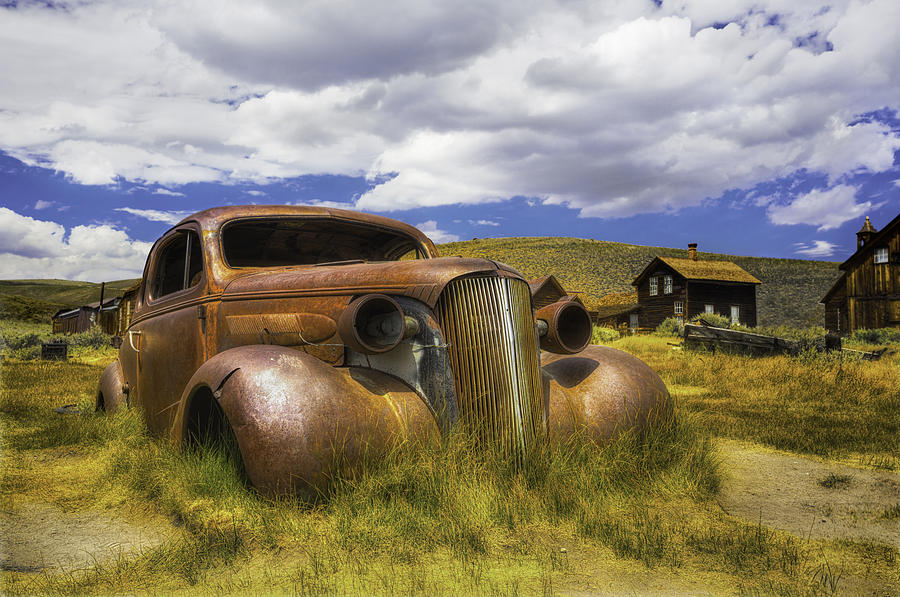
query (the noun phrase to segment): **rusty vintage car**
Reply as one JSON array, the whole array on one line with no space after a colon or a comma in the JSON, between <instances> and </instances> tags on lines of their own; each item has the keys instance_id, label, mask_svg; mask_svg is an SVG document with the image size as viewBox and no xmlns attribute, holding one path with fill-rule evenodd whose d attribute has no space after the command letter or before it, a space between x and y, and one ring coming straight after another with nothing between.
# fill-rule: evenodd
<instances>
[{"instance_id":1,"label":"rusty vintage car","mask_svg":"<svg viewBox=\"0 0 900 597\"><path fill-rule=\"evenodd\" d=\"M669 408L669 394L658 376L640 360L613 348L590 345L591 320L581 303L566 299L534 311L528 284L514 268L491 260L439 256L434 244L416 228L384 217L334 209L290 206L238 206L209 209L185 218L154 243L147 260L132 319L116 360L102 373L97 396L97 409L139 408L150 429L182 445L217 432L233 434L249 481L265 494L323 491L338 465L356 462L368 451L383 449L394 437L428 438L461 424L472 430L480 442L520 459L537 441L562 439L580 430L597 439L609 438L623 429L645 425L656 412Z\"/></svg>"}]
</instances>

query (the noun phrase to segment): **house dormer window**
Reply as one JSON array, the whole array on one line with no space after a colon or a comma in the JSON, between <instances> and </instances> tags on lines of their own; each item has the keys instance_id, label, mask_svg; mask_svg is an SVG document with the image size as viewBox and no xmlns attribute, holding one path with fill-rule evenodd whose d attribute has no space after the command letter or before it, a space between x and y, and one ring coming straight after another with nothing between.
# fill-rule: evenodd
<instances>
[{"instance_id":1,"label":"house dormer window","mask_svg":"<svg viewBox=\"0 0 900 597\"><path fill-rule=\"evenodd\" d=\"M670 275L666 275L664 278L664 294L671 294L673 290L673 277Z\"/></svg>"},{"instance_id":2,"label":"house dormer window","mask_svg":"<svg viewBox=\"0 0 900 597\"><path fill-rule=\"evenodd\" d=\"M879 264L888 263L888 247L876 247L874 254L874 263Z\"/></svg>"},{"instance_id":3,"label":"house dormer window","mask_svg":"<svg viewBox=\"0 0 900 597\"><path fill-rule=\"evenodd\" d=\"M658 293L658 277L651 277L649 280L649 292L650 296L656 296Z\"/></svg>"}]
</instances>

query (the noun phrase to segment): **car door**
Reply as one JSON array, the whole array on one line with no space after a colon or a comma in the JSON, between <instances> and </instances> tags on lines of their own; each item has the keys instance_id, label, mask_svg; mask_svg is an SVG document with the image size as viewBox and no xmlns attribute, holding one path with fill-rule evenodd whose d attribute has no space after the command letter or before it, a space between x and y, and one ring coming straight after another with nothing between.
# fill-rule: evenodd
<instances>
[{"instance_id":1,"label":"car door","mask_svg":"<svg viewBox=\"0 0 900 597\"><path fill-rule=\"evenodd\" d=\"M199 229L193 225L187 225L170 232L161 240L153 257L145 287L146 316L132 326L130 342L137 336L137 390L134 401L142 410L149 426L155 433L165 433L170 426L179 400L187 382L206 357L204 331L205 299L207 295L207 280Z\"/></svg>"}]
</instances>

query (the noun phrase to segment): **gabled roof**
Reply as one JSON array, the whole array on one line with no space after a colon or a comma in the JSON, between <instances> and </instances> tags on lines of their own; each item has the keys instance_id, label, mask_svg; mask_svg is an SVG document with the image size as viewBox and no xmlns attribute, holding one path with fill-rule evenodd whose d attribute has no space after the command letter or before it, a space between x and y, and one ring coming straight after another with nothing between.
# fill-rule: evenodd
<instances>
[{"instance_id":1,"label":"gabled roof","mask_svg":"<svg viewBox=\"0 0 900 597\"><path fill-rule=\"evenodd\" d=\"M548 286L557 292L561 296L565 296L567 293L555 277L551 274L532 280L528 281L529 288L533 296Z\"/></svg>"},{"instance_id":2,"label":"gabled roof","mask_svg":"<svg viewBox=\"0 0 900 597\"><path fill-rule=\"evenodd\" d=\"M852 262L862 258L866 255L870 254L882 241L890 236L900 224L900 213L893 220L872 236L866 244L861 247L843 263L838 268L842 270L846 270Z\"/></svg>"},{"instance_id":3,"label":"gabled roof","mask_svg":"<svg viewBox=\"0 0 900 597\"><path fill-rule=\"evenodd\" d=\"M663 263L688 280L695 280L716 281L734 283L761 284L762 282L742 268L732 262L715 260L695 260L683 258L663 257L655 257L635 279L631 284L635 286L655 267L660 263Z\"/></svg>"}]
</instances>

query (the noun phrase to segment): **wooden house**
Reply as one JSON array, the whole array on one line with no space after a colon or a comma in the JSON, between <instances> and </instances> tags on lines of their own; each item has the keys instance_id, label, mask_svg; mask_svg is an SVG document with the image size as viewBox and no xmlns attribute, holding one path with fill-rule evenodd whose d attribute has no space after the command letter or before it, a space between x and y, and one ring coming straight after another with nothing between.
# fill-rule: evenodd
<instances>
[{"instance_id":1,"label":"wooden house","mask_svg":"<svg viewBox=\"0 0 900 597\"><path fill-rule=\"evenodd\" d=\"M857 236L857 251L838 267L844 272L821 301L825 306L825 325L829 332L847 335L858 329L867 328L900 327L900 214L878 232L867 217Z\"/></svg>"},{"instance_id":2,"label":"wooden house","mask_svg":"<svg viewBox=\"0 0 900 597\"><path fill-rule=\"evenodd\" d=\"M692 242L689 246L689 258L655 257L631 283L637 290L639 309L637 316L639 328L656 328L665 318L674 317L685 321L704 312L725 315L733 322L752 327L757 326L756 286L762 282L734 263L726 261L698 259L696 244Z\"/></svg>"}]
</instances>

